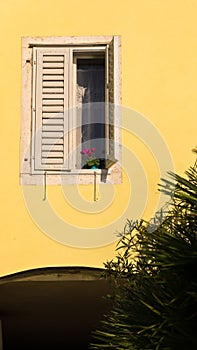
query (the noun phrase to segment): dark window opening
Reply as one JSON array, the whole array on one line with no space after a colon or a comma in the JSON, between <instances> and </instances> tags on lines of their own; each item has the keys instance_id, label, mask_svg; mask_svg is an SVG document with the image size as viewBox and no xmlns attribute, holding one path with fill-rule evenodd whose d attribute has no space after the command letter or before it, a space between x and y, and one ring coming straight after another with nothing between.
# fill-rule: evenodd
<instances>
[{"instance_id":1,"label":"dark window opening","mask_svg":"<svg viewBox=\"0 0 197 350\"><path fill-rule=\"evenodd\" d=\"M94 150L92 156L88 157L91 161L94 157L98 159L96 167L99 168L105 168L105 138L106 134L105 116L105 112L104 107L99 115L99 120L95 113L94 103L105 102L105 58L77 58L77 84L83 91L82 100L82 104L87 104L86 108L82 110L82 124L81 137L82 149L85 148L85 149ZM87 154L82 155L82 168L90 168L94 165L87 164Z\"/></svg>"}]
</instances>

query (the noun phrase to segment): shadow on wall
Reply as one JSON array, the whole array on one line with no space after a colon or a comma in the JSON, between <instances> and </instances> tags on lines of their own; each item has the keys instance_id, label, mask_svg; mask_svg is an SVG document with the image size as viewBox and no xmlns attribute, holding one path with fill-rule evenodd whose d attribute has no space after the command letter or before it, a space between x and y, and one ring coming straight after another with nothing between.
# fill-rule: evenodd
<instances>
[{"instance_id":1,"label":"shadow on wall","mask_svg":"<svg viewBox=\"0 0 197 350\"><path fill-rule=\"evenodd\" d=\"M102 269L79 267L55 267L53 268L45 268L21 272L0 278L0 318L2 322L3 346L3 350L23 349L27 350L55 349L60 350L71 349L78 349L82 350L89 349L89 344L91 340L91 332L97 327L100 320L109 307L109 301L105 300L104 296L112 291L112 286L105 280L100 278Z\"/></svg>"}]
</instances>

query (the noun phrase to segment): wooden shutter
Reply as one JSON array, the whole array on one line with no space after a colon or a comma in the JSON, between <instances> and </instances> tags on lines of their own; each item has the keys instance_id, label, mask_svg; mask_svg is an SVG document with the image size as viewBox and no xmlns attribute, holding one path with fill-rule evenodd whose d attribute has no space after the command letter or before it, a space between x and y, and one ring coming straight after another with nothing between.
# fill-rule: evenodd
<instances>
[{"instance_id":1,"label":"wooden shutter","mask_svg":"<svg viewBox=\"0 0 197 350\"><path fill-rule=\"evenodd\" d=\"M113 39L108 46L107 44L106 51L106 103L106 158L106 168L108 168L118 161L115 158L115 146L114 142L115 138L114 132L115 128L114 129L115 117L115 106L116 102L115 89L115 69L116 69L115 65L115 61L114 52L115 54L114 45L114 37Z\"/></svg>"},{"instance_id":2,"label":"wooden shutter","mask_svg":"<svg viewBox=\"0 0 197 350\"><path fill-rule=\"evenodd\" d=\"M69 143L68 126L69 121L68 114L68 66L69 52L67 48L34 48L34 86L33 90L34 96L33 108L34 114L34 157L35 159L34 164L35 170L54 171L66 170L69 166L68 161L68 155L69 151L68 147Z\"/></svg>"}]
</instances>

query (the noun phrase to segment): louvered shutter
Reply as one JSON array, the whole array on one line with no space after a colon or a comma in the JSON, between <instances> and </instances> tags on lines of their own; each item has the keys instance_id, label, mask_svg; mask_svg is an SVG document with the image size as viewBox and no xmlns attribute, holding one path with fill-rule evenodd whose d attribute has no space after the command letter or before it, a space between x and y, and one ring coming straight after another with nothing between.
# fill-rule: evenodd
<instances>
[{"instance_id":1,"label":"louvered shutter","mask_svg":"<svg viewBox=\"0 0 197 350\"><path fill-rule=\"evenodd\" d=\"M116 72L115 61L114 52L115 54L114 45L114 37L113 39L108 46L107 44L106 51L106 90L107 94L106 99L106 151L106 159L105 163L106 168L108 168L118 161L115 158L115 146L114 142L115 138L114 132L115 130L114 123L115 125L115 104L117 103L115 93L115 76Z\"/></svg>"},{"instance_id":2,"label":"louvered shutter","mask_svg":"<svg viewBox=\"0 0 197 350\"><path fill-rule=\"evenodd\" d=\"M54 171L67 170L69 166L68 161L69 144L68 125L69 121L68 114L68 68L69 50L65 48L34 48L34 94L35 98L34 102L35 122L34 121L35 129L34 145L35 159L35 170Z\"/></svg>"}]
</instances>

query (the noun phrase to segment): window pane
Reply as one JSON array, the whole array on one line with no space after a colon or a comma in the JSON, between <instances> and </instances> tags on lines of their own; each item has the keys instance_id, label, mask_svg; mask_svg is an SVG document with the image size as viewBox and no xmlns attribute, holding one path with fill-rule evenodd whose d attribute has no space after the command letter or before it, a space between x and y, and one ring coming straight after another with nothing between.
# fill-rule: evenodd
<instances>
[{"instance_id":1,"label":"window pane","mask_svg":"<svg viewBox=\"0 0 197 350\"><path fill-rule=\"evenodd\" d=\"M103 108L99 116L99 123L94 123L94 112L95 114L94 102L105 102L105 58L82 58L77 60L77 83L82 92L82 104L89 104L82 112L82 143L88 148L96 148L95 156L99 158L105 158L105 112Z\"/></svg>"}]
</instances>

